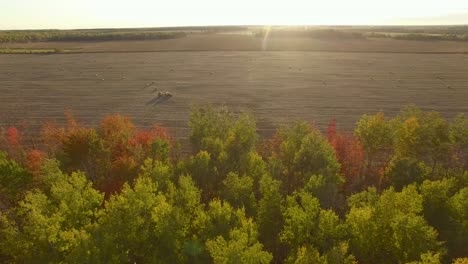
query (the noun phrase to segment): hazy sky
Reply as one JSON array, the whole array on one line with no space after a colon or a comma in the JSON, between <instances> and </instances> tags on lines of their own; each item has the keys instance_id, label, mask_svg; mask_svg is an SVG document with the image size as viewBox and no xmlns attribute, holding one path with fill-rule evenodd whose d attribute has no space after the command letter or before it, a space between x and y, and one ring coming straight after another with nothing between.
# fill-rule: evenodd
<instances>
[{"instance_id":1,"label":"hazy sky","mask_svg":"<svg viewBox=\"0 0 468 264\"><path fill-rule=\"evenodd\" d=\"M289 0L285 1L263 0L170 0L166 1L156 0L134 0L130 1L116 0L0 0L0 29L78 28L127 27L142 27L208 25L236 25L281 24L290 25L313 24L330 25L339 24L344 25L353 24L468 24L468 0L314 0Z\"/></svg>"}]
</instances>

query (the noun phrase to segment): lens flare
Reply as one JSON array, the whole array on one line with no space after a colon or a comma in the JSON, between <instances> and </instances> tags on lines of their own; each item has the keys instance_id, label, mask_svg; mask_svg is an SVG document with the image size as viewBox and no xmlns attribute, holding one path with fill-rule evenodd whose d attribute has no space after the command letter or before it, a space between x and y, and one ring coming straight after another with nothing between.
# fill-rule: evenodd
<instances>
[{"instance_id":1,"label":"lens flare","mask_svg":"<svg viewBox=\"0 0 468 264\"><path fill-rule=\"evenodd\" d=\"M271 29L271 25L267 25L269 26L265 26L263 31L264 37L263 35L262 46L262 50L265 51L267 49L268 37L270 33Z\"/></svg>"}]
</instances>

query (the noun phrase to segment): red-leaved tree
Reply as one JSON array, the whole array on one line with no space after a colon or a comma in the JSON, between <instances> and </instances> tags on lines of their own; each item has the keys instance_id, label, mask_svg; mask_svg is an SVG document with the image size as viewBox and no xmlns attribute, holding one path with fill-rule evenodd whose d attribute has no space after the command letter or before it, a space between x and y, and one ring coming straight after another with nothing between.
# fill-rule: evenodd
<instances>
[{"instance_id":1,"label":"red-leaved tree","mask_svg":"<svg viewBox=\"0 0 468 264\"><path fill-rule=\"evenodd\" d=\"M337 132L336 124L336 120L332 120L327 127L327 139L331 146L334 148L337 158L341 165L341 173L345 176L346 182L344 186L346 192L356 192L360 183L363 170L363 166L365 157L363 148L357 139L352 134Z\"/></svg>"}]
</instances>

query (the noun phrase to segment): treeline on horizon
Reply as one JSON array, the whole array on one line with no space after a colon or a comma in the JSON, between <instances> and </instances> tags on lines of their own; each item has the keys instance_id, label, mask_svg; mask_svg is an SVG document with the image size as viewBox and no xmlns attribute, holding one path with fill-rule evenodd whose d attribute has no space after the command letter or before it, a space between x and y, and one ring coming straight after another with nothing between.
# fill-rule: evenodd
<instances>
[{"instance_id":1,"label":"treeline on horizon","mask_svg":"<svg viewBox=\"0 0 468 264\"><path fill-rule=\"evenodd\" d=\"M449 41L468 41L468 33L430 33L412 32L404 30L403 26L400 31L390 28L389 31L375 31L371 28L360 29L359 27L356 29L352 27L346 28L346 27L334 29L334 28L311 29L291 28L278 28L264 29L256 31L254 35L258 37L287 38L305 38L328 39L357 39L380 38L387 38L403 40L428 41L438 41L442 40ZM386 30L383 27L382 30Z\"/></svg>"},{"instance_id":2,"label":"treeline on horizon","mask_svg":"<svg viewBox=\"0 0 468 264\"><path fill-rule=\"evenodd\" d=\"M98 127L87 127L79 123L66 111L67 125L60 126L53 122L45 122L32 145L23 138L26 131L13 127L2 128L0 135L0 218L0 263L298 263L403 263L468 263L468 121L462 113L452 120L443 119L437 112L426 112L414 107L406 107L396 117L388 118L382 113L361 116L352 134L338 131L336 121L331 121L325 134L304 121L280 128L271 138L260 140L254 117L246 113L236 115L226 109L208 106L192 109L189 123L192 153L180 155L180 146L165 128L156 125L150 129L137 128L129 118L118 114L104 117Z\"/></svg>"},{"instance_id":3,"label":"treeline on horizon","mask_svg":"<svg viewBox=\"0 0 468 264\"><path fill-rule=\"evenodd\" d=\"M55 41L59 42L76 41L105 41L128 40L155 40L166 39L181 38L186 36L186 33L182 31L145 31L137 30L131 31L125 30L119 31L121 30L40 30L36 31L0 31L0 43L18 42L22 43L29 42L50 42Z\"/></svg>"},{"instance_id":4,"label":"treeline on horizon","mask_svg":"<svg viewBox=\"0 0 468 264\"><path fill-rule=\"evenodd\" d=\"M240 31L252 31L255 37L292 38L340 39L353 39L386 38L405 40L426 41L468 41L468 27L464 26L352 26L188 26L186 27L137 28L80 29L70 30L55 30L51 29L37 30L0 30L0 43L12 43L45 42L54 41L59 42L76 41L107 41L130 40L150 40L182 38L192 33L214 33Z\"/></svg>"},{"instance_id":5,"label":"treeline on horizon","mask_svg":"<svg viewBox=\"0 0 468 264\"><path fill-rule=\"evenodd\" d=\"M196 32L205 33L211 33L247 30L248 28L244 26L188 26L186 27L169 27L147 28L113 28L91 29L81 29L59 30L50 29L36 30L0 30L0 43L13 43L17 42L21 43L30 42L44 42L55 41L59 42L74 41L105 41L128 40L153 40L179 38L185 37L190 33Z\"/></svg>"}]
</instances>

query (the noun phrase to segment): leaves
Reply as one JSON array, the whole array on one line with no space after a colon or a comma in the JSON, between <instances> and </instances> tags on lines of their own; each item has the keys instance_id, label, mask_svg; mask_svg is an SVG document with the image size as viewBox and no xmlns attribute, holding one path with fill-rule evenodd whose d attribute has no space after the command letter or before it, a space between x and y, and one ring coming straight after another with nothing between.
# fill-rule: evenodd
<instances>
[{"instance_id":1,"label":"leaves","mask_svg":"<svg viewBox=\"0 0 468 264\"><path fill-rule=\"evenodd\" d=\"M435 229L428 225L422 215L423 205L423 199L414 186L405 187L401 192L395 192L393 189L385 190L379 198L375 192L375 189L370 189L367 193L359 194L350 198L350 210L346 217L346 221L351 237L350 243L352 251L360 262L365 263L373 263L377 262L384 263L407 262L417 260L421 254L430 251L439 251L441 244L437 240L437 233Z\"/></svg>"},{"instance_id":2,"label":"leaves","mask_svg":"<svg viewBox=\"0 0 468 264\"><path fill-rule=\"evenodd\" d=\"M1 131L6 153L0 152L0 262L11 263L325 263L444 263L456 258L461 262L466 255L468 197L465 144L466 121L462 115L449 123L435 113L422 111L414 107L405 109L396 118L388 119L381 113L365 116L358 122L354 135L338 131L336 121L330 124L325 135L306 123L296 123L279 129L258 154L258 137L255 119L247 114L235 114L226 110L208 107L194 109L190 120L193 155L183 156L177 154L177 143L164 128L157 126L147 129L136 127L127 116L116 115L105 117L97 128L81 126L67 111L67 125L63 127L47 122L42 128L38 145L30 147L21 139L22 131Z\"/></svg>"}]
</instances>

